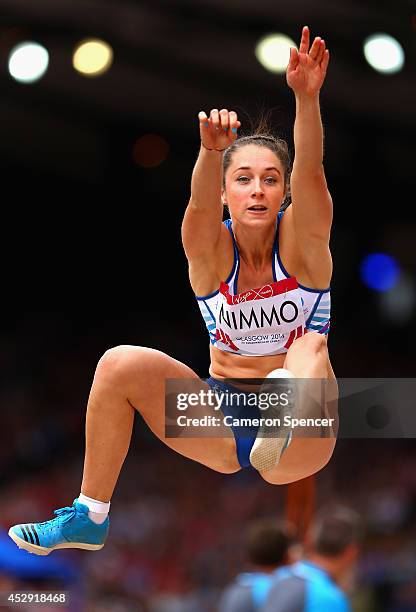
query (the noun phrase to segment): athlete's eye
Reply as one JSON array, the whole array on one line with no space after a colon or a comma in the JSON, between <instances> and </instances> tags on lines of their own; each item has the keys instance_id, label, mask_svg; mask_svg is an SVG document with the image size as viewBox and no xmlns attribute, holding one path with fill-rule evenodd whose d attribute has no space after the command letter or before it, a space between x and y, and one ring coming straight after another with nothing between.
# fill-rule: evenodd
<instances>
[{"instance_id":1,"label":"athlete's eye","mask_svg":"<svg viewBox=\"0 0 416 612\"><path fill-rule=\"evenodd\" d=\"M273 177L268 177L264 180L269 184L273 184L277 183L277 179Z\"/></svg>"},{"instance_id":2,"label":"athlete's eye","mask_svg":"<svg viewBox=\"0 0 416 612\"><path fill-rule=\"evenodd\" d=\"M245 176L241 176L237 178L237 181L240 182L246 182L250 180L249 177Z\"/></svg>"}]
</instances>

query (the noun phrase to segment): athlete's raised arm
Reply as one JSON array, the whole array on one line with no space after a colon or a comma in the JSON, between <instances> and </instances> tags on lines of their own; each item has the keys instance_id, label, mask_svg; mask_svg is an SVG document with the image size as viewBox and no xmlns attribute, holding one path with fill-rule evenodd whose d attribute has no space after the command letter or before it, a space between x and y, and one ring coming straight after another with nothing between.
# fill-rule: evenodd
<instances>
[{"instance_id":1,"label":"athlete's raised arm","mask_svg":"<svg viewBox=\"0 0 416 612\"><path fill-rule=\"evenodd\" d=\"M201 258L208 258L215 253L220 239L223 210L223 205L221 200L223 152L237 138L237 130L240 125L235 112L224 109L220 111L212 109L208 118L205 112L201 111L198 116L200 129L201 143L200 152L193 171L191 186L191 196L184 217L182 228L182 237L184 249L189 262L195 261Z\"/></svg>"},{"instance_id":2,"label":"athlete's raised arm","mask_svg":"<svg viewBox=\"0 0 416 612\"><path fill-rule=\"evenodd\" d=\"M325 78L329 60L329 52L325 47L325 41L317 36L310 47L309 29L306 25L303 29L299 51L292 47L287 72L287 83L294 93L296 100L296 115L294 129L295 154L291 179L291 187L293 224L298 243L303 245L304 252L314 260L318 251L329 253L328 248L332 218L332 200L328 190L323 167L323 130L319 102L319 94Z\"/></svg>"}]
</instances>

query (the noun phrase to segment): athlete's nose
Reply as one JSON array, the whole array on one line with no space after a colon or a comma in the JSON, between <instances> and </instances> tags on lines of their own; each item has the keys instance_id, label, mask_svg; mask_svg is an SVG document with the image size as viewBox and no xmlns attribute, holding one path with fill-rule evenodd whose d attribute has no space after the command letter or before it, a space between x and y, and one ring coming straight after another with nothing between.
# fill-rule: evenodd
<instances>
[{"instance_id":1,"label":"athlete's nose","mask_svg":"<svg viewBox=\"0 0 416 612\"><path fill-rule=\"evenodd\" d=\"M264 193L260 179L257 179L253 181L253 188L251 196L253 198L259 198L263 197Z\"/></svg>"}]
</instances>

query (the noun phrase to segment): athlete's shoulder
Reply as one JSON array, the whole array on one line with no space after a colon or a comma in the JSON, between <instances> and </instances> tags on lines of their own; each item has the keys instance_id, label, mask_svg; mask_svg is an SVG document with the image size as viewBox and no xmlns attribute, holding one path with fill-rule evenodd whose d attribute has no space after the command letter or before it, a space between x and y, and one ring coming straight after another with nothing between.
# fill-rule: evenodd
<instances>
[{"instance_id":1,"label":"athlete's shoulder","mask_svg":"<svg viewBox=\"0 0 416 612\"><path fill-rule=\"evenodd\" d=\"M277 221L279 226L282 227L283 225L287 225L292 223L293 216L292 213L293 210L291 202L282 205L277 215Z\"/></svg>"}]
</instances>

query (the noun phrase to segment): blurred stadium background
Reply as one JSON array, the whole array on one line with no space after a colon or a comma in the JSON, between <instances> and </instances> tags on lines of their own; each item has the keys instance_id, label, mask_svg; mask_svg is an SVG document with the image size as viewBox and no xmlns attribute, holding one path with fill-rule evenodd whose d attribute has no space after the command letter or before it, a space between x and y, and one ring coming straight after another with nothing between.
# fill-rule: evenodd
<instances>
[{"instance_id":1,"label":"blurred stadium background","mask_svg":"<svg viewBox=\"0 0 416 612\"><path fill-rule=\"evenodd\" d=\"M132 446L113 501L111 540L98 555L73 551L38 560L14 548L6 533L12 523L47 519L55 508L67 505L78 495L83 463L85 405L97 360L106 349L119 344L139 344L164 350L206 377L208 366L208 340L189 284L179 229L189 194L191 171L199 149L197 111L223 107L238 110L245 132L261 109L273 109L273 126L291 145L295 103L283 75L267 71L256 58L255 46L266 34L281 33L298 42L302 24L325 39L332 58L321 98L325 137L325 169L335 208L332 248L334 262L332 327L329 341L334 369L338 377L415 377L416 216L414 202L416 8L415 1L345 2L179 0L170 1L98 0L0 0L0 116L2 309L0 323L1 414L0 441L0 590L69 588L74 610L137 610L161 612L213 612L222 587L245 566L240 534L250 518L284 514L286 487L272 487L249 471L231 476L218 475L167 450L136 420ZM360 440L339 440L331 463L316 477L316 505L343 501L360 511L368 528L352 597L355 612L409 612L416 609L416 445L414 439ZM406 57L401 71L378 73L364 58L363 42L374 33L387 33L400 43ZM88 38L98 38L109 46L113 59L99 75L85 76L75 64L74 51ZM30 40L48 51L48 65L35 80L23 82L12 58L18 46Z\"/></svg>"}]
</instances>

